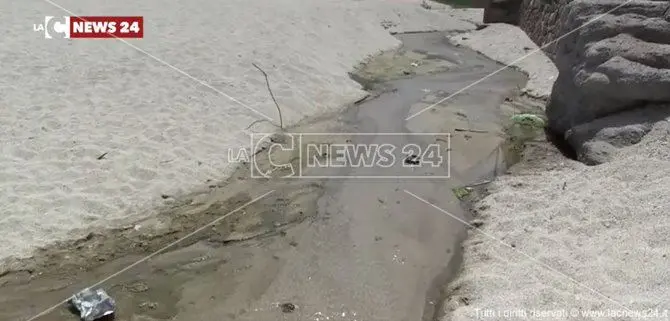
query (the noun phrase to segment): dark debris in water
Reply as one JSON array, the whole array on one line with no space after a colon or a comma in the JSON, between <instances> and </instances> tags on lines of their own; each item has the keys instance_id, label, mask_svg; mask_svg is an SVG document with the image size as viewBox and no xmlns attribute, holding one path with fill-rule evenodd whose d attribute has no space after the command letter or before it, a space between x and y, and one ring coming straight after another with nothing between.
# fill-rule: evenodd
<instances>
[{"instance_id":1,"label":"dark debris in water","mask_svg":"<svg viewBox=\"0 0 670 321\"><path fill-rule=\"evenodd\" d=\"M287 302L289 303L282 303L280 306L282 312L285 313L291 313L295 311L296 307L293 303Z\"/></svg>"}]
</instances>

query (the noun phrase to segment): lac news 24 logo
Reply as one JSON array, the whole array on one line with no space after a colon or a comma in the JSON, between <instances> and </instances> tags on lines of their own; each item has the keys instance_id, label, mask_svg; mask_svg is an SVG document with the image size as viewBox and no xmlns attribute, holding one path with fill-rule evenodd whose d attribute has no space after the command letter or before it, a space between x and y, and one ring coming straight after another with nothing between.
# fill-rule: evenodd
<instances>
[{"instance_id":1,"label":"lac news 24 logo","mask_svg":"<svg viewBox=\"0 0 670 321\"><path fill-rule=\"evenodd\" d=\"M144 33L143 16L78 16L74 17L68 16L57 17L51 16L45 16L43 23L33 25L33 30L39 32L43 32L46 39L53 39L86 38L90 39L95 38L143 38Z\"/></svg>"}]
</instances>

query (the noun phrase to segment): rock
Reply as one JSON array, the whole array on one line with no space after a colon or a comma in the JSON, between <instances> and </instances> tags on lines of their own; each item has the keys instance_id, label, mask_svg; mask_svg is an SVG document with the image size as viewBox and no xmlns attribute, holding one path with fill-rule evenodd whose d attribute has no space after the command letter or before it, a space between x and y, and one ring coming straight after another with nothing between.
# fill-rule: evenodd
<instances>
[{"instance_id":1,"label":"rock","mask_svg":"<svg viewBox=\"0 0 670 321\"><path fill-rule=\"evenodd\" d=\"M489 4L492 1L488 0L472 0L471 5L472 8L486 8Z\"/></svg>"},{"instance_id":2,"label":"rock","mask_svg":"<svg viewBox=\"0 0 670 321\"><path fill-rule=\"evenodd\" d=\"M557 43L555 61L560 74L554 85L551 97L546 109L550 128L555 132L563 133L576 126L587 123L601 117L643 106L648 103L670 102L670 23L665 18L666 11L670 8L670 2L652 1L633 1L568 35L591 19L622 4L624 0L577 0L566 5L560 16L560 34L568 34Z\"/></svg>"},{"instance_id":3,"label":"rock","mask_svg":"<svg viewBox=\"0 0 670 321\"><path fill-rule=\"evenodd\" d=\"M483 21L485 23L505 23L512 24L516 25L519 19L519 8L521 4L522 0L490 0L485 6Z\"/></svg>"},{"instance_id":4,"label":"rock","mask_svg":"<svg viewBox=\"0 0 670 321\"><path fill-rule=\"evenodd\" d=\"M639 143L642 139L653 127L656 122L668 120L670 113L670 104L666 105L653 105L602 117L590 122L573 127L566 131L565 136L567 142L576 151L578 159L588 165L596 165L608 162L617 149Z\"/></svg>"},{"instance_id":5,"label":"rock","mask_svg":"<svg viewBox=\"0 0 670 321\"><path fill-rule=\"evenodd\" d=\"M508 0L505 14L488 13L490 22L503 22L511 24L518 25L537 45L542 46L546 45L543 50L549 58L554 59L555 44L551 42L560 36L558 27L559 23L560 12L563 7L573 0ZM485 11L485 20L488 15ZM488 11L490 7L486 7ZM512 17L511 19L506 17Z\"/></svg>"},{"instance_id":6,"label":"rock","mask_svg":"<svg viewBox=\"0 0 670 321\"><path fill-rule=\"evenodd\" d=\"M577 153L577 160L587 165L599 165L610 161L616 152L617 148L608 143L600 141L590 141L581 145L580 149Z\"/></svg>"}]
</instances>

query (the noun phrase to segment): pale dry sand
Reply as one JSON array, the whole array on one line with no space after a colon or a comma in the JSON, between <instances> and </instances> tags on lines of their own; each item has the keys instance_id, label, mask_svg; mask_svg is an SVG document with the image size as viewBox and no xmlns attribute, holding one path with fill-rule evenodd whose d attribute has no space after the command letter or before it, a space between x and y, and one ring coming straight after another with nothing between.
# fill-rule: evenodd
<instances>
[{"instance_id":1,"label":"pale dry sand","mask_svg":"<svg viewBox=\"0 0 670 321\"><path fill-rule=\"evenodd\" d=\"M241 105L246 105L277 121L276 111L266 89L263 77L250 63L256 62L269 73L276 98L282 106L286 126L308 117L335 110L367 94L346 74L358 63L370 55L401 45L389 32L433 30L465 31L474 28L474 24L457 19L452 9L426 10L416 1L348 0L250 0L169 2L161 1L57 1L68 13L46 2L20 2L3 0L0 25L4 32L0 42L0 61L3 67L0 82L0 229L5 241L0 246L0 258L28 255L31 249L67 237L82 235L98 227L114 225L152 215L155 207L206 183L208 179L219 180L232 171L226 155L229 148L247 147L249 138L244 132L245 126L262 117ZM142 15L145 19L145 39L128 41L148 54L118 41L85 41L44 40L41 33L32 31L33 24L42 22L45 15L73 15ZM216 88L210 89L147 55L151 55ZM263 131L276 129L262 122L252 130Z\"/></svg>"},{"instance_id":2,"label":"pale dry sand","mask_svg":"<svg viewBox=\"0 0 670 321\"><path fill-rule=\"evenodd\" d=\"M444 304L445 320L669 320L670 260L670 225L667 219L670 206L670 126L667 119L656 124L655 128L638 144L621 150L612 162L593 167L567 159L547 144L533 147L528 153L529 157L512 170L512 175L499 177L488 189L489 195L474 205L478 229L472 229L464 246L464 261L460 275L449 286L450 297ZM509 62L521 55L518 48L525 42L511 43L522 37L514 27L493 25L483 30L452 38L469 37L459 43L468 45L498 61ZM550 94L551 84L547 75L553 75L555 69L543 54L536 58L532 56L516 65L530 74L529 90L543 96ZM513 29L516 36L507 39L504 34Z\"/></svg>"},{"instance_id":3,"label":"pale dry sand","mask_svg":"<svg viewBox=\"0 0 670 321\"><path fill-rule=\"evenodd\" d=\"M549 97L554 82L558 75L558 70L552 62L526 34L518 27L506 24L497 23L489 25L484 29L456 35L449 38L451 42L469 47L503 64L516 67L529 75L529 80L524 90L529 96L545 99Z\"/></svg>"},{"instance_id":4,"label":"pale dry sand","mask_svg":"<svg viewBox=\"0 0 670 321\"><path fill-rule=\"evenodd\" d=\"M670 127L667 120L657 124L656 128L637 145L624 149L611 163L590 167L574 161L564 159L555 153L547 153L548 157L522 167L513 175L500 177L490 188L491 194L476 205L482 225L479 231L472 230L466 243L462 274L449 286L454 294L445 305L449 320L509 319L552 320L641 320L632 313L659 312L646 320L668 320L668 315L662 316L670 307L667 294L670 289L670 242L667 236L670 232L667 214L670 210ZM554 316L531 315L532 311L556 311ZM628 313L630 317L615 318L610 312ZM600 318L586 314L591 312L606 313ZM497 317L485 314L488 309ZM525 311L526 317L516 314Z\"/></svg>"}]
</instances>

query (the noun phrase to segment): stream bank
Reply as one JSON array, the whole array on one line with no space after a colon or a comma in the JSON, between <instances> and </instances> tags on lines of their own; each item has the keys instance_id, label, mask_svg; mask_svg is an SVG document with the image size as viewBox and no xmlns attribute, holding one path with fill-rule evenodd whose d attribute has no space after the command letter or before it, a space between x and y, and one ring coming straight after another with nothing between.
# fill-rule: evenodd
<instances>
[{"instance_id":1,"label":"stream bank","mask_svg":"<svg viewBox=\"0 0 670 321\"><path fill-rule=\"evenodd\" d=\"M497 151L505 140L504 119L520 111L527 103L516 99L527 78L517 70L507 69L445 102L441 100L502 66L468 49L451 46L443 33L397 34L405 46L398 51L384 53L361 66L353 73L371 92L371 97L337 114L326 115L286 130L290 133L340 133L311 136L315 143L344 143L371 144L388 142L382 133L399 133L393 144L434 143L450 153L449 167L417 169L419 179L402 178L405 169L397 167L396 178L357 179L353 176L376 176L382 168L338 168L340 178L281 179L282 171L276 171L272 177L251 179L251 164L242 165L231 178L168 203L159 216L121 229L91 233L86 238L62 243L39 251L33 258L15 262L13 269L0 276L0 320L23 320L99 281L118 302L117 320L209 320L213 319L260 320L432 320L438 317L443 288L459 265L460 245L466 232L463 222L469 220L452 190L490 177L499 170ZM297 165L293 152L265 150L256 155L260 168L268 167L269 156ZM76 319L62 304L35 320ZM428 135L413 141L406 135L414 133L451 133L448 144ZM217 222L182 241L166 247L213 221ZM406 121L407 117L423 110L427 111ZM151 258L126 269L151 254Z\"/></svg>"}]
</instances>

